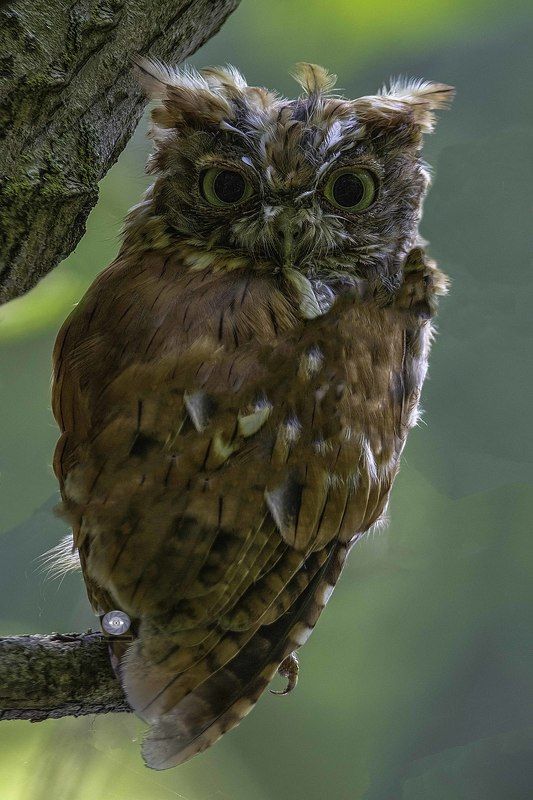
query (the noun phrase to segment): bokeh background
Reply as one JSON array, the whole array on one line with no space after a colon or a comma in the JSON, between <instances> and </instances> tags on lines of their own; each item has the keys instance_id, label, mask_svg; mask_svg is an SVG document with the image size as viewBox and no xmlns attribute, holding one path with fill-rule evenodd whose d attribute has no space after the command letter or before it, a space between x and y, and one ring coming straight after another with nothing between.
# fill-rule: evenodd
<instances>
[{"instance_id":1,"label":"bokeh background","mask_svg":"<svg viewBox=\"0 0 533 800\"><path fill-rule=\"evenodd\" d=\"M422 229L434 255L453 280L451 295L443 302L424 402L424 420L411 436L392 498L389 528L359 543L313 636L302 652L299 689L287 698L263 697L253 714L211 750L178 769L156 774L143 767L138 750L144 724L129 715L0 725L0 797L5 800L325 800L525 800L533 797L532 636L532 512L531 365L533 122L533 8L526 0L501 3L484 0L245 0L217 36L191 59L193 65L233 62L254 82L295 93L288 71L295 60L318 61L339 74L339 83L350 97L373 92L392 74L422 76L456 85L458 98L427 143L426 156L435 168L434 185L426 205ZM95 626L78 574L47 583L34 560L65 533L63 523L52 515L58 494L50 463L57 434L49 404L50 356L57 328L97 273L115 257L121 220L147 183L142 167L148 150L144 123L102 184L100 198L79 248L30 294L0 310L0 634L69 631Z\"/></svg>"}]
</instances>

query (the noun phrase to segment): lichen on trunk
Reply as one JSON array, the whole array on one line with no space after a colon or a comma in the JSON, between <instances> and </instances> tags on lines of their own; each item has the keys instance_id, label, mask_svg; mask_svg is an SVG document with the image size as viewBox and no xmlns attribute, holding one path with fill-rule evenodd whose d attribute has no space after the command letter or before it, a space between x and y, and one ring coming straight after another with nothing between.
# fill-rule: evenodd
<instances>
[{"instance_id":1,"label":"lichen on trunk","mask_svg":"<svg viewBox=\"0 0 533 800\"><path fill-rule=\"evenodd\" d=\"M131 711L121 687L112 670L105 638L98 633L74 634L29 635L0 638L0 720L22 719L36 721L53 718L101 713Z\"/></svg>"},{"instance_id":2,"label":"lichen on trunk","mask_svg":"<svg viewBox=\"0 0 533 800\"><path fill-rule=\"evenodd\" d=\"M240 0L153 0L149 5L139 0L62 0L53 4L46 0L8 0L0 10L0 302L5 302L29 290L75 248L85 230L85 222L98 197L98 184L126 145L142 113L146 101L132 73L132 55L147 54L177 63L192 54L219 29L224 20L236 7Z\"/></svg>"}]
</instances>

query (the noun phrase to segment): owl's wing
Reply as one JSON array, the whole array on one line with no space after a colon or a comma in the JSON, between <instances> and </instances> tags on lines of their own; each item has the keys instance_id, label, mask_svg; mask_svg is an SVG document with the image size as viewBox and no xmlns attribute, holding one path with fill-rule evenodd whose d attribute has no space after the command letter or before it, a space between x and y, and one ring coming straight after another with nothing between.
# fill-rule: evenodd
<instances>
[{"instance_id":1,"label":"owl's wing","mask_svg":"<svg viewBox=\"0 0 533 800\"><path fill-rule=\"evenodd\" d=\"M63 325L56 339L53 356L52 397L52 409L61 433L54 452L53 467L59 483L63 503L58 509L71 523L73 552L78 551L88 596L94 610L109 610L115 606L109 593L87 570L86 566L89 544L86 533L82 528L83 515L67 489L66 484L71 467L78 462L78 449L87 441L92 423L87 392L82 391L79 373L72 368L72 354L78 342L83 339L84 316L74 312Z\"/></svg>"},{"instance_id":2,"label":"owl's wing","mask_svg":"<svg viewBox=\"0 0 533 800\"><path fill-rule=\"evenodd\" d=\"M362 414L377 387L374 368L369 385L357 398L360 408L351 408L344 363L329 352L343 333L334 325L277 336L288 313L281 299L273 301L271 288L253 291L247 276L213 282L217 297L201 274L182 291L175 280L168 289L146 275L146 267L128 282L89 293L60 333L55 356L54 411L63 431L55 461L67 517L71 519L91 602L99 612L119 607L134 619L140 635L123 660L122 677L131 705L156 727L146 751L150 765L171 767L209 744L249 710L285 655L304 641L338 576L348 540L374 520L384 504L392 473L377 477L369 443L357 432L345 436L346 418ZM251 323L272 326L272 337L250 337ZM387 381L390 352L381 357ZM350 326L345 339L355 347Z\"/></svg>"},{"instance_id":3,"label":"owl's wing","mask_svg":"<svg viewBox=\"0 0 533 800\"><path fill-rule=\"evenodd\" d=\"M348 549L346 545L335 544L329 547L326 559L306 589L299 594L289 609L272 624L260 627L255 634L224 667L214 671L210 677L185 696L167 713L154 718L151 730L143 743L143 755L147 764L155 769L163 769L180 764L211 745L226 732L238 724L251 709L275 675L282 660L307 640L341 572ZM128 655L135 669L137 644Z\"/></svg>"}]
</instances>

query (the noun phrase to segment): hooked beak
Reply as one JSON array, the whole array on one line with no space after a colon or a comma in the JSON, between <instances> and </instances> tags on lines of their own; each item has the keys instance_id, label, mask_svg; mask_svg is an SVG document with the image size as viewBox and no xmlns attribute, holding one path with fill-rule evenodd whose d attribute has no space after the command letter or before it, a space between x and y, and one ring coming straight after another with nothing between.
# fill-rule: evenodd
<instances>
[{"instance_id":1,"label":"hooked beak","mask_svg":"<svg viewBox=\"0 0 533 800\"><path fill-rule=\"evenodd\" d=\"M295 246L294 212L290 209L284 209L275 220L274 233L276 240L276 249L282 266L290 266L292 263Z\"/></svg>"}]
</instances>

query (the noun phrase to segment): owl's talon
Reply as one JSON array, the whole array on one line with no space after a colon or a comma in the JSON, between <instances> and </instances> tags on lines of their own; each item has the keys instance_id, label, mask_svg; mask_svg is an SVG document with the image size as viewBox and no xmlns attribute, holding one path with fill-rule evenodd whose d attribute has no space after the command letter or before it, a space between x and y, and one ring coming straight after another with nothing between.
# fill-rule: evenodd
<instances>
[{"instance_id":1,"label":"owl's talon","mask_svg":"<svg viewBox=\"0 0 533 800\"><path fill-rule=\"evenodd\" d=\"M299 662L295 652L293 652L282 661L278 668L278 675L287 679L287 686L282 690L275 690L271 689L270 692L275 695L282 696L289 694L296 687L298 679L299 667Z\"/></svg>"}]
</instances>

